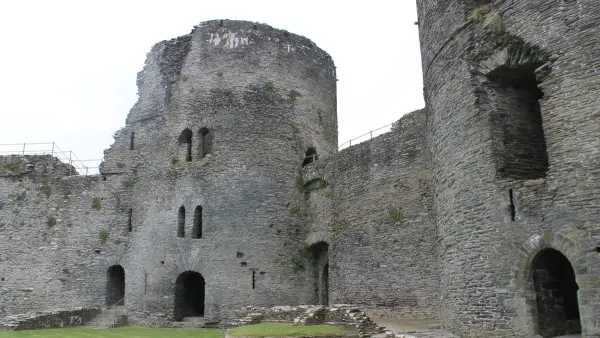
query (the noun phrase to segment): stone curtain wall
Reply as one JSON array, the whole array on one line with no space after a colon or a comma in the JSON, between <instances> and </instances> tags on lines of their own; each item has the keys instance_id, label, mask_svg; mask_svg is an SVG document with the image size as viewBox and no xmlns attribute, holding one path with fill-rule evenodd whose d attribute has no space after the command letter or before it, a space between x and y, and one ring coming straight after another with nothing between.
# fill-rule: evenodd
<instances>
[{"instance_id":1,"label":"stone curtain wall","mask_svg":"<svg viewBox=\"0 0 600 338\"><path fill-rule=\"evenodd\" d=\"M341 151L331 162L332 171L331 186L334 217L328 230L330 241L329 255L330 269L330 303L359 303L361 307L386 310L408 318L436 318L438 309L438 292L439 284L436 241L437 241L432 214L432 191L430 154L425 136L425 111L421 110L406 115L395 124L392 131L371 140Z\"/></svg>"},{"instance_id":2,"label":"stone curtain wall","mask_svg":"<svg viewBox=\"0 0 600 338\"><path fill-rule=\"evenodd\" d=\"M599 60L598 28L600 3L592 0L546 0L492 1L492 8L475 13L484 4L469 0L439 1L422 0L418 2L426 102L428 109L428 130L432 148L436 222L440 241L441 269L441 318L444 327L465 336L532 336L540 332L530 263L540 250L531 244L538 238L564 254L573 266L579 288L579 306L584 337L599 336L599 265L598 243L600 167L599 85L597 67ZM523 103L510 99L507 88L499 89L492 72L506 67L515 69L535 65L534 76L543 95L539 102L548 161L547 169L539 144L541 130L529 124L536 120L512 109L508 115L506 104ZM527 129L536 135L534 144L531 137L521 137ZM528 148L536 153L519 161ZM537 54L519 53L530 48L539 50ZM509 170L507 175L497 172L502 166ZM511 206L510 189L514 193Z\"/></svg>"},{"instance_id":3,"label":"stone curtain wall","mask_svg":"<svg viewBox=\"0 0 600 338\"><path fill-rule=\"evenodd\" d=\"M66 177L68 170L49 156L33 156L21 157L0 157L0 260L0 316L53 309L83 306L100 306L104 304L107 268L126 250L128 239L126 219L122 203L126 201L126 194L116 185L102 181L100 177ZM21 164L21 168L15 168L17 163Z\"/></svg>"}]
</instances>

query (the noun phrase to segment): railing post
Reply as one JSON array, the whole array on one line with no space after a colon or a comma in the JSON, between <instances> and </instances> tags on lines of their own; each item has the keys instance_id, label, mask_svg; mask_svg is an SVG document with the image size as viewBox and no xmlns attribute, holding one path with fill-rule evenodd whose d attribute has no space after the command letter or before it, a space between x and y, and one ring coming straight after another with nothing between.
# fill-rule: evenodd
<instances>
[{"instance_id":1,"label":"railing post","mask_svg":"<svg viewBox=\"0 0 600 338\"><path fill-rule=\"evenodd\" d=\"M352 142L351 144L352 139L350 139L349 144L349 146L352 146Z\"/></svg>"},{"instance_id":2,"label":"railing post","mask_svg":"<svg viewBox=\"0 0 600 338\"><path fill-rule=\"evenodd\" d=\"M23 150L22 153L24 157L25 153L26 143L24 143L23 148Z\"/></svg>"},{"instance_id":3,"label":"railing post","mask_svg":"<svg viewBox=\"0 0 600 338\"><path fill-rule=\"evenodd\" d=\"M72 162L72 151L69 151L69 175L72 175L72 167L73 169Z\"/></svg>"},{"instance_id":4,"label":"railing post","mask_svg":"<svg viewBox=\"0 0 600 338\"><path fill-rule=\"evenodd\" d=\"M370 137L372 140L372 131L370 131Z\"/></svg>"},{"instance_id":5,"label":"railing post","mask_svg":"<svg viewBox=\"0 0 600 338\"><path fill-rule=\"evenodd\" d=\"M52 142L51 155L51 163L53 163L54 146L54 142Z\"/></svg>"}]
</instances>

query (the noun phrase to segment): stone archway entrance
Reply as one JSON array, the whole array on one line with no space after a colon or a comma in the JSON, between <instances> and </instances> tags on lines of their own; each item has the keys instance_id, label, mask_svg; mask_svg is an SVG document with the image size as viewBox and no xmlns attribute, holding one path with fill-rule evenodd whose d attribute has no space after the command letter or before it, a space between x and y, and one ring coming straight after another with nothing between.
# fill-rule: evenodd
<instances>
[{"instance_id":1,"label":"stone archway entrance","mask_svg":"<svg viewBox=\"0 0 600 338\"><path fill-rule=\"evenodd\" d=\"M124 268L120 265L114 265L109 268L107 273L108 277L107 290L106 305L110 306L115 305L124 305L125 287L125 273Z\"/></svg>"},{"instance_id":2,"label":"stone archway entrance","mask_svg":"<svg viewBox=\"0 0 600 338\"><path fill-rule=\"evenodd\" d=\"M538 253L532 261L533 281L536 296L537 314L539 329L539 334L544 337L553 337L570 334L576 334L581 333L581 326L578 301L578 286L576 282L574 270L568 259L561 253L554 249L546 248Z\"/></svg>"},{"instance_id":3,"label":"stone archway entrance","mask_svg":"<svg viewBox=\"0 0 600 338\"><path fill-rule=\"evenodd\" d=\"M175 320L180 321L185 317L203 317L205 313L205 281L201 274L193 271L188 271L179 275L176 281L175 294L175 308L174 314Z\"/></svg>"},{"instance_id":4,"label":"stone archway entrance","mask_svg":"<svg viewBox=\"0 0 600 338\"><path fill-rule=\"evenodd\" d=\"M315 300L317 304L324 305L328 305L329 302L328 297L329 270L328 255L328 251L329 245L325 242L318 242L310 247L313 255L313 272L315 280Z\"/></svg>"}]
</instances>

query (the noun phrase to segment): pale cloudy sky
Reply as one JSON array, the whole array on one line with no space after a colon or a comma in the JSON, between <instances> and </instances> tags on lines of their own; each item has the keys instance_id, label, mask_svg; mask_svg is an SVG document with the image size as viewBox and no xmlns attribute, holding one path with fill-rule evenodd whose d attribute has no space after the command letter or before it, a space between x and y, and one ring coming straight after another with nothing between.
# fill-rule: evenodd
<instances>
[{"instance_id":1,"label":"pale cloudy sky","mask_svg":"<svg viewBox=\"0 0 600 338\"><path fill-rule=\"evenodd\" d=\"M189 33L198 22L215 19L234 19L256 21L308 37L333 57L338 73L338 105L339 143L394 121L406 113L423 107L421 67L419 49L416 7L414 0L304 0L300 1L262 0L221 0L217 1L191 0L71 0L21 0L0 2L0 40L2 44L0 63L2 78L0 85L0 144L30 142L55 142L66 150L72 150L82 159L99 159L113 141L112 135L124 125L126 116L137 99L136 73L142 69L146 54L154 43ZM7 146L0 146L0 152L8 150Z\"/></svg>"}]
</instances>

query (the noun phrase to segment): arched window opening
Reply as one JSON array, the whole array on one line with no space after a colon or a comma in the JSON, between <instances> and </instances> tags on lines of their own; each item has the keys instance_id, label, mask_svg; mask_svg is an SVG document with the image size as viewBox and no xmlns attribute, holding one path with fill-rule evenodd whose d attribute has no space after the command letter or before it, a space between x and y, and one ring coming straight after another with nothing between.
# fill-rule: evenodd
<instances>
[{"instance_id":1,"label":"arched window opening","mask_svg":"<svg viewBox=\"0 0 600 338\"><path fill-rule=\"evenodd\" d=\"M212 134L209 130L208 128L204 127L199 130L198 135L198 148L199 158L203 158L212 151Z\"/></svg>"},{"instance_id":2,"label":"arched window opening","mask_svg":"<svg viewBox=\"0 0 600 338\"><path fill-rule=\"evenodd\" d=\"M577 294L578 292L578 286L575 279L575 274L572 266L566 257L558 251L553 249L545 249L534 258L532 267L533 271L533 281L536 294L537 314L539 326L539 334L544 337L549 337L581 333L581 327Z\"/></svg>"},{"instance_id":3,"label":"arched window opening","mask_svg":"<svg viewBox=\"0 0 600 338\"><path fill-rule=\"evenodd\" d=\"M309 164L314 162L314 161L318 160L318 155L316 149L313 147L311 147L307 149L304 160L302 164L302 166L305 166Z\"/></svg>"},{"instance_id":4,"label":"arched window opening","mask_svg":"<svg viewBox=\"0 0 600 338\"><path fill-rule=\"evenodd\" d=\"M107 288L106 304L109 306L118 305L124 305L125 287L125 272L122 266L118 265L114 265L109 268L107 275L108 279Z\"/></svg>"},{"instance_id":5,"label":"arched window opening","mask_svg":"<svg viewBox=\"0 0 600 338\"><path fill-rule=\"evenodd\" d=\"M193 271L188 271L179 275L176 281L175 292L175 308L174 310L175 320L181 321L186 317L203 317L205 313L205 281L201 274Z\"/></svg>"},{"instance_id":6,"label":"arched window opening","mask_svg":"<svg viewBox=\"0 0 600 338\"><path fill-rule=\"evenodd\" d=\"M548 158L539 100L543 97L543 91L539 88L535 70L540 64L526 64L515 66L502 66L489 73L492 106L492 113L491 120L496 141L494 145L498 174L502 177L508 177L518 179L532 179L544 177L548 169Z\"/></svg>"},{"instance_id":7,"label":"arched window opening","mask_svg":"<svg viewBox=\"0 0 600 338\"><path fill-rule=\"evenodd\" d=\"M325 242L318 242L310 247L312 254L312 272L314 276L315 290L315 304L326 305L329 303L328 296L328 276L329 272L328 251L329 245Z\"/></svg>"},{"instance_id":8,"label":"arched window opening","mask_svg":"<svg viewBox=\"0 0 600 338\"><path fill-rule=\"evenodd\" d=\"M193 225L192 238L197 239L203 238L202 237L202 206L197 206L194 212Z\"/></svg>"},{"instance_id":9,"label":"arched window opening","mask_svg":"<svg viewBox=\"0 0 600 338\"><path fill-rule=\"evenodd\" d=\"M185 161L189 161L188 162L192 160L192 132L190 129L186 128L180 135L178 140L180 147L184 151L185 155Z\"/></svg>"},{"instance_id":10,"label":"arched window opening","mask_svg":"<svg viewBox=\"0 0 600 338\"><path fill-rule=\"evenodd\" d=\"M185 208L186 207L182 206L179 208L178 215L178 225L177 236L181 238L185 237Z\"/></svg>"}]
</instances>

